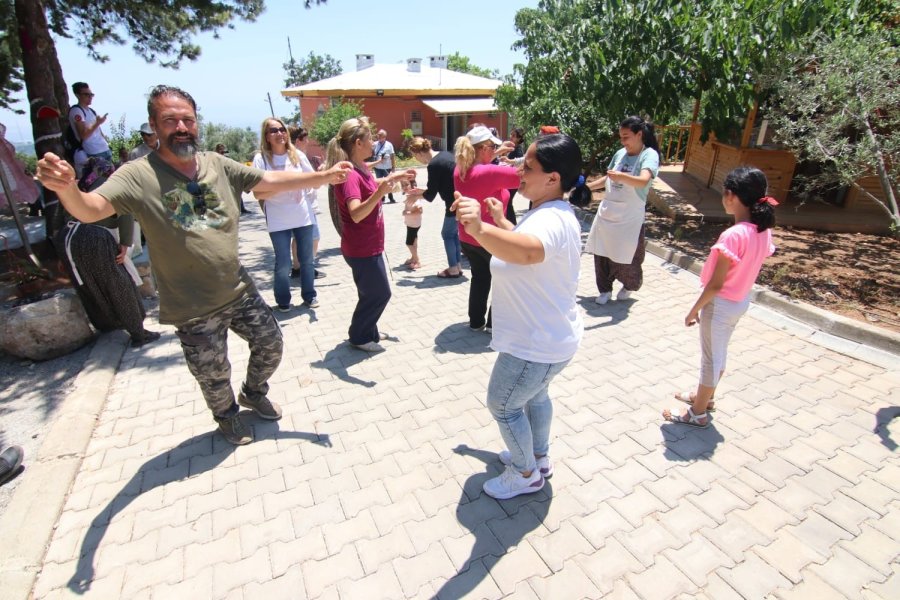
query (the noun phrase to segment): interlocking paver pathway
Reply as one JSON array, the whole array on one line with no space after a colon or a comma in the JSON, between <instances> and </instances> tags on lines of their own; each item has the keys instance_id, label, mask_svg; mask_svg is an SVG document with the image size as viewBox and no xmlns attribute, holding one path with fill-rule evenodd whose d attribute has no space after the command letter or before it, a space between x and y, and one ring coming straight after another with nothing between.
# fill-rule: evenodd
<instances>
[{"instance_id":1,"label":"interlocking paver pathway","mask_svg":"<svg viewBox=\"0 0 900 600\"><path fill-rule=\"evenodd\" d=\"M602 598L900 598L900 424L900 373L822 348L755 306L736 330L712 428L700 430L661 425L660 409L676 405L670 393L695 386L699 350L696 330L681 323L697 292L697 278L648 255L645 287L630 301L596 306L591 255L583 256L579 298L587 326L581 351L554 383L553 477L538 494L497 502L480 492L483 481L499 472L500 436L483 402L493 358L487 334L469 331L465 313L468 279L440 280L433 275L445 265L439 232L443 207L440 202L427 206L420 238L423 269L413 273L397 267L407 258L400 204L384 206L394 295L380 324L395 337L384 354L369 357L344 342L356 292L326 211L322 213L321 259L328 278L316 282L322 307L279 315L286 339L284 359L272 382L271 397L284 408L284 419L273 424L245 415L257 442L236 449L213 433L213 423L170 327L159 343L126 352L34 587L35 598L229 598ZM262 216L257 212L242 224L241 255L270 303L272 255ZM230 353L237 387L247 365L247 345L232 335Z\"/></svg>"}]
</instances>

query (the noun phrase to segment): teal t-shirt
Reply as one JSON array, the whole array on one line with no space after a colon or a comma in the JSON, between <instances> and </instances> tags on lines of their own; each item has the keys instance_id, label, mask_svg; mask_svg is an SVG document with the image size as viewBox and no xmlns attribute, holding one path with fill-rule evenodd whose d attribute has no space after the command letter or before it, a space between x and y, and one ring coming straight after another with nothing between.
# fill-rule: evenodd
<instances>
[{"instance_id":1,"label":"teal t-shirt","mask_svg":"<svg viewBox=\"0 0 900 600\"><path fill-rule=\"evenodd\" d=\"M652 180L658 175L659 165L659 156L656 150L645 147L638 155L632 156L627 155L625 148L621 148L613 157L608 166L608 169L613 169L631 174L636 176L640 174L643 169L648 169L651 173L651 179L642 187L635 188L638 195L646 202L649 191L652 185Z\"/></svg>"}]
</instances>

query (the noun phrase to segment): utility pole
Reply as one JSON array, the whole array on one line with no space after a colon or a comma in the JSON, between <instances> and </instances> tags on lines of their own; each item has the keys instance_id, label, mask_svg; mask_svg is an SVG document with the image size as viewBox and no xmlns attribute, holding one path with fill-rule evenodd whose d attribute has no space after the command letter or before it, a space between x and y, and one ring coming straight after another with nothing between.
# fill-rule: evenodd
<instances>
[{"instance_id":1,"label":"utility pole","mask_svg":"<svg viewBox=\"0 0 900 600\"><path fill-rule=\"evenodd\" d=\"M270 93L267 92L267 96L268 102L269 105L272 118L275 118L274 108L273 107Z\"/></svg>"}]
</instances>

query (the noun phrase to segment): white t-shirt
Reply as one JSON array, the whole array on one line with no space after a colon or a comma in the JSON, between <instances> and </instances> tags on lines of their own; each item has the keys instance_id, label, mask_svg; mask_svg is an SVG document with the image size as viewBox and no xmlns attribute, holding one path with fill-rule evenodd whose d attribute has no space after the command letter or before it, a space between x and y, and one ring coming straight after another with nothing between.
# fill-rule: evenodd
<instances>
[{"instance_id":1,"label":"white t-shirt","mask_svg":"<svg viewBox=\"0 0 900 600\"><path fill-rule=\"evenodd\" d=\"M89 108L84 108L76 105L70 109L68 116L70 124L78 137L79 129L76 123L83 123L87 128L91 127L97 118L93 110ZM85 139L81 140L84 151L89 155L93 155L108 152L110 148L106 140L103 136L99 126L92 134Z\"/></svg>"},{"instance_id":2,"label":"white t-shirt","mask_svg":"<svg viewBox=\"0 0 900 600\"><path fill-rule=\"evenodd\" d=\"M424 200L420 198L416 199L412 198L406 198L404 201L404 222L407 227L422 227L422 217L423 213L419 211L406 213L406 211L413 211L416 209L420 208L424 209Z\"/></svg>"},{"instance_id":3,"label":"white t-shirt","mask_svg":"<svg viewBox=\"0 0 900 600\"><path fill-rule=\"evenodd\" d=\"M306 188L303 190L305 198L309 205L311 217L313 222L317 222L316 213L318 209L318 199L317 188ZM300 164L302 172L315 172L315 170L304 152L297 150L300 160Z\"/></svg>"},{"instance_id":4,"label":"white t-shirt","mask_svg":"<svg viewBox=\"0 0 900 600\"><path fill-rule=\"evenodd\" d=\"M385 140L384 142L376 141L373 148L373 155L380 161L373 165L373 168L384 169L393 169L392 155L394 154L394 148L390 141Z\"/></svg>"},{"instance_id":5,"label":"white t-shirt","mask_svg":"<svg viewBox=\"0 0 900 600\"><path fill-rule=\"evenodd\" d=\"M305 190L300 189L279 193L265 200L263 205L265 213L268 231L273 232L288 230L313 224L310 207L306 199ZM288 159L288 154L273 155L271 163L263 158L262 153L256 153L253 162L253 166L260 169L272 171L302 171L301 163L294 165Z\"/></svg>"},{"instance_id":6,"label":"white t-shirt","mask_svg":"<svg viewBox=\"0 0 900 600\"><path fill-rule=\"evenodd\" d=\"M523 216L513 231L535 236L543 243L545 261L531 265L519 265L508 263L494 256L490 263L492 278L492 311L493 331L491 347L498 352L505 352L523 360L547 364L553 364L572 359L584 334L581 312L576 303L576 293L580 265L581 229L573 210L566 200L547 201Z\"/></svg>"}]
</instances>

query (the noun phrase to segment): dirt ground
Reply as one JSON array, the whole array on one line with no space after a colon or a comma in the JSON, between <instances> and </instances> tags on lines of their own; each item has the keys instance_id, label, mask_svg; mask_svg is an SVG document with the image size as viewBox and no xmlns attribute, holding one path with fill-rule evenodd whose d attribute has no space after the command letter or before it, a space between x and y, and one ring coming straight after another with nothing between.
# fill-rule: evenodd
<instances>
[{"instance_id":1,"label":"dirt ground","mask_svg":"<svg viewBox=\"0 0 900 600\"><path fill-rule=\"evenodd\" d=\"M764 263L758 283L787 296L866 323L900 333L900 239L876 235L832 233L776 226L773 237L778 251ZM720 233L727 228L728 224L692 222L676 223L657 212L648 212L646 224L648 237L692 257L704 259Z\"/></svg>"}]
</instances>

